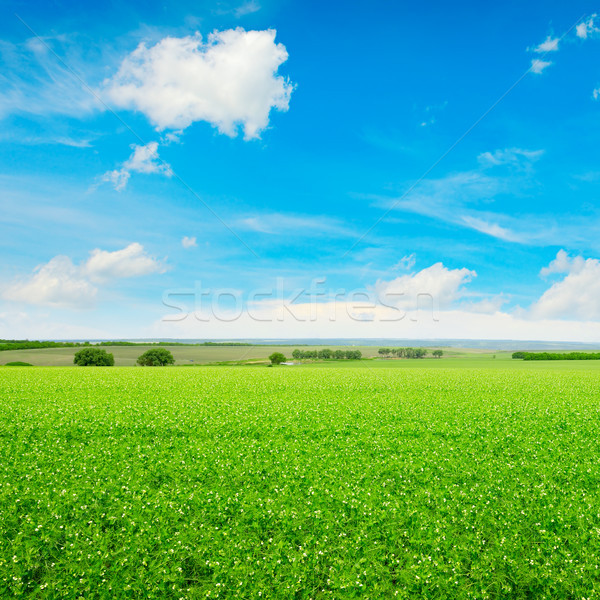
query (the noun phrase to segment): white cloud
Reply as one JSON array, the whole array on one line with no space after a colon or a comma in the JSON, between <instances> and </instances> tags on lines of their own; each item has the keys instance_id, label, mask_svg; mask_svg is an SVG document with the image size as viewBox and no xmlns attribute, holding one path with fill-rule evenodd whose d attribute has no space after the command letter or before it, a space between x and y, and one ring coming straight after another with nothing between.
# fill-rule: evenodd
<instances>
[{"instance_id":1,"label":"white cloud","mask_svg":"<svg viewBox=\"0 0 600 600\"><path fill-rule=\"evenodd\" d=\"M491 236L513 242L526 243L537 235L531 217L526 224L523 218L518 219L488 211L483 211L478 208L484 203L489 206L496 198L506 194L517 196L525 194L532 185L532 177L533 163L543 155L544 150L529 150L518 148L507 148L481 153L478 157L478 168L467 171L452 173L438 179L429 179L421 181L403 197L397 199L374 196L386 208L396 210L404 210L463 227L476 230ZM551 231L547 226L544 231L545 236Z\"/></svg>"},{"instance_id":2,"label":"white cloud","mask_svg":"<svg viewBox=\"0 0 600 600\"><path fill-rule=\"evenodd\" d=\"M12 301L60 307L77 307L86 308L94 303L97 293L97 289L87 278L82 275L80 268L74 265L69 257L60 255L53 258L46 264L36 267L32 276L24 281L16 282L9 286L3 293L3 298Z\"/></svg>"},{"instance_id":3,"label":"white cloud","mask_svg":"<svg viewBox=\"0 0 600 600\"><path fill-rule=\"evenodd\" d=\"M138 243L133 243L123 249L111 252L98 249L93 250L90 257L82 267L82 273L93 281L106 281L112 279L128 278L142 276L154 273L161 273L165 271L164 263L147 254L142 245Z\"/></svg>"},{"instance_id":4,"label":"white cloud","mask_svg":"<svg viewBox=\"0 0 600 600\"><path fill-rule=\"evenodd\" d=\"M411 270L414 266L416 262L416 257L414 253L403 257L392 267L392 270Z\"/></svg>"},{"instance_id":5,"label":"white cloud","mask_svg":"<svg viewBox=\"0 0 600 600\"><path fill-rule=\"evenodd\" d=\"M475 230L499 239L512 242L524 242L523 238L518 234L506 228L494 223L491 223L483 219L467 215L463 215L461 218L465 225Z\"/></svg>"},{"instance_id":6,"label":"white cloud","mask_svg":"<svg viewBox=\"0 0 600 600\"><path fill-rule=\"evenodd\" d=\"M583 257L579 256L572 258L563 250L559 250L555 258L548 266L541 269L540 272L540 276L546 277L552 274L560 273L579 272L585 267L585 260Z\"/></svg>"},{"instance_id":7,"label":"white cloud","mask_svg":"<svg viewBox=\"0 0 600 600\"><path fill-rule=\"evenodd\" d=\"M503 294L498 294L489 298L485 298L476 302L467 302L461 303L460 307L461 311L468 313L487 314L494 314L500 312L502 306L508 302L508 298Z\"/></svg>"},{"instance_id":8,"label":"white cloud","mask_svg":"<svg viewBox=\"0 0 600 600\"><path fill-rule=\"evenodd\" d=\"M490 166L510 165L520 167L528 166L532 163L540 159L544 153L544 150L538 150L534 151L518 148L507 148L505 149L499 149L491 152L489 151L482 153L477 157L480 164L485 167Z\"/></svg>"},{"instance_id":9,"label":"white cloud","mask_svg":"<svg viewBox=\"0 0 600 600\"><path fill-rule=\"evenodd\" d=\"M0 39L0 62L2 66L2 84L0 92L0 119L12 114L85 116L97 110L103 110L101 102L82 86L54 55L54 51L69 65L89 81L93 79L89 72L90 61L81 55L81 44L74 36L60 35L40 38L31 38L21 44L14 44Z\"/></svg>"},{"instance_id":10,"label":"white cloud","mask_svg":"<svg viewBox=\"0 0 600 600\"><path fill-rule=\"evenodd\" d=\"M241 229L271 235L279 235L312 236L322 234L344 236L355 235L337 220L322 216L311 216L280 213L269 213L239 219L235 225Z\"/></svg>"},{"instance_id":11,"label":"white cloud","mask_svg":"<svg viewBox=\"0 0 600 600\"><path fill-rule=\"evenodd\" d=\"M117 74L105 83L108 96L116 106L138 110L147 116L157 129L183 129L198 121L207 121L221 132L233 137L241 125L246 139L257 138L269 123L269 115L272 108L287 112L293 85L277 74L278 67L287 60L288 54L284 46L275 42L276 30L248 31L238 28L234 30L214 31L205 43L199 34L182 38L166 37L150 48L141 43L137 49L124 59Z\"/></svg>"},{"instance_id":12,"label":"white cloud","mask_svg":"<svg viewBox=\"0 0 600 600\"><path fill-rule=\"evenodd\" d=\"M576 30L576 34L579 38L583 39L587 39L590 34L596 33L600 31L600 29L595 24L596 14L594 14L589 17L583 22L577 25Z\"/></svg>"},{"instance_id":13,"label":"white cloud","mask_svg":"<svg viewBox=\"0 0 600 600\"><path fill-rule=\"evenodd\" d=\"M540 271L542 276L557 273L566 273L565 277L551 286L531 308L531 315L536 318L569 318L590 321L600 320L600 259L584 259L580 257L570 258L565 251L561 250L550 264Z\"/></svg>"},{"instance_id":14,"label":"white cloud","mask_svg":"<svg viewBox=\"0 0 600 600\"><path fill-rule=\"evenodd\" d=\"M600 88L595 88L592 93L593 97L594 100L598 100L600 97Z\"/></svg>"},{"instance_id":15,"label":"white cloud","mask_svg":"<svg viewBox=\"0 0 600 600\"><path fill-rule=\"evenodd\" d=\"M181 241L182 246L187 249L198 246L197 245L197 241L196 237L192 237L184 236Z\"/></svg>"},{"instance_id":16,"label":"white cloud","mask_svg":"<svg viewBox=\"0 0 600 600\"><path fill-rule=\"evenodd\" d=\"M553 38L550 36L548 36L545 41L541 43L533 49L534 52L539 53L544 53L556 51L558 50L559 38Z\"/></svg>"},{"instance_id":17,"label":"white cloud","mask_svg":"<svg viewBox=\"0 0 600 600\"><path fill-rule=\"evenodd\" d=\"M129 180L130 176L129 171L122 169L118 169L106 172L102 177L103 182L111 183L117 191L122 191L126 186Z\"/></svg>"},{"instance_id":18,"label":"white cloud","mask_svg":"<svg viewBox=\"0 0 600 600\"><path fill-rule=\"evenodd\" d=\"M234 12L235 16L238 18L254 13L260 10L261 7L259 3L254 0L249 0L236 8Z\"/></svg>"},{"instance_id":19,"label":"white cloud","mask_svg":"<svg viewBox=\"0 0 600 600\"><path fill-rule=\"evenodd\" d=\"M160 159L157 151L158 147L158 142L151 142L143 146L131 145L133 151L130 157L123 163L121 168L107 172L102 177L102 181L112 183L117 191L122 191L126 186L129 180L131 172L137 172L147 174L162 174L168 177L172 177L172 171L169 165Z\"/></svg>"},{"instance_id":20,"label":"white cloud","mask_svg":"<svg viewBox=\"0 0 600 600\"><path fill-rule=\"evenodd\" d=\"M531 62L531 66L530 69L533 73L540 74L548 67L553 63L549 61L545 61L537 59L533 59Z\"/></svg>"},{"instance_id":21,"label":"white cloud","mask_svg":"<svg viewBox=\"0 0 600 600\"><path fill-rule=\"evenodd\" d=\"M53 258L47 263L36 267L32 275L7 286L2 295L5 300L58 307L89 308L94 304L98 293L98 284L117 279L135 277L157 272L165 272L164 264L148 255L140 244L132 243L124 249L112 252L96 249L92 251L88 260L76 266L69 257L60 255Z\"/></svg>"},{"instance_id":22,"label":"white cloud","mask_svg":"<svg viewBox=\"0 0 600 600\"><path fill-rule=\"evenodd\" d=\"M449 269L439 262L416 273L403 275L390 281L378 280L374 286L378 297L384 305L398 308L411 309L416 309L422 304L433 303L436 308L447 307L463 296L462 286L476 276L475 272L466 268L458 269Z\"/></svg>"}]
</instances>

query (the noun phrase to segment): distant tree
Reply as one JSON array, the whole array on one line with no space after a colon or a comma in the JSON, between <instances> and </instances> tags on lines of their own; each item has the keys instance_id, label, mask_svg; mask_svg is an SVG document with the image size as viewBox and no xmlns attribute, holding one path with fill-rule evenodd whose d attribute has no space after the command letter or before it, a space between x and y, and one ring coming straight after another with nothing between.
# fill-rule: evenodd
<instances>
[{"instance_id":1,"label":"distant tree","mask_svg":"<svg viewBox=\"0 0 600 600\"><path fill-rule=\"evenodd\" d=\"M137 358L137 364L144 366L164 366L174 364L174 358L170 351L164 348L154 348L147 351Z\"/></svg>"},{"instance_id":2,"label":"distant tree","mask_svg":"<svg viewBox=\"0 0 600 600\"><path fill-rule=\"evenodd\" d=\"M385 348L379 348L378 353L379 354L383 356L389 356L392 352L393 351L389 348L387 348L383 347Z\"/></svg>"},{"instance_id":3,"label":"distant tree","mask_svg":"<svg viewBox=\"0 0 600 600\"><path fill-rule=\"evenodd\" d=\"M349 351L345 351L345 355L346 359L351 360L357 360L361 359L362 355L362 353L358 350L347 350Z\"/></svg>"},{"instance_id":4,"label":"distant tree","mask_svg":"<svg viewBox=\"0 0 600 600\"><path fill-rule=\"evenodd\" d=\"M521 359L525 358L525 354L527 354L523 351L513 352L512 357L514 359Z\"/></svg>"},{"instance_id":5,"label":"distant tree","mask_svg":"<svg viewBox=\"0 0 600 600\"><path fill-rule=\"evenodd\" d=\"M296 360L298 360L302 358L303 357L302 354L303 354L301 350L297 349L295 349L292 354L292 357Z\"/></svg>"},{"instance_id":6,"label":"distant tree","mask_svg":"<svg viewBox=\"0 0 600 600\"><path fill-rule=\"evenodd\" d=\"M318 352L318 358L327 360L331 358L333 352L329 349L323 349Z\"/></svg>"},{"instance_id":7,"label":"distant tree","mask_svg":"<svg viewBox=\"0 0 600 600\"><path fill-rule=\"evenodd\" d=\"M345 358L345 351L343 350L338 349L333 352L333 356L336 360L340 360Z\"/></svg>"},{"instance_id":8,"label":"distant tree","mask_svg":"<svg viewBox=\"0 0 600 600\"><path fill-rule=\"evenodd\" d=\"M424 358L427 354L428 353L426 349L422 348L419 348L415 350L415 358Z\"/></svg>"},{"instance_id":9,"label":"distant tree","mask_svg":"<svg viewBox=\"0 0 600 600\"><path fill-rule=\"evenodd\" d=\"M285 355L279 352L273 352L269 357L269 359L273 365L278 365L286 361L286 359Z\"/></svg>"},{"instance_id":10,"label":"distant tree","mask_svg":"<svg viewBox=\"0 0 600 600\"><path fill-rule=\"evenodd\" d=\"M96 348L85 348L75 353L73 361L74 364L80 366L114 366L114 355L107 353L104 349Z\"/></svg>"},{"instance_id":11,"label":"distant tree","mask_svg":"<svg viewBox=\"0 0 600 600\"><path fill-rule=\"evenodd\" d=\"M432 353L433 356L437 358L441 358L443 355L443 351L438 349L439 350L434 350Z\"/></svg>"}]
</instances>

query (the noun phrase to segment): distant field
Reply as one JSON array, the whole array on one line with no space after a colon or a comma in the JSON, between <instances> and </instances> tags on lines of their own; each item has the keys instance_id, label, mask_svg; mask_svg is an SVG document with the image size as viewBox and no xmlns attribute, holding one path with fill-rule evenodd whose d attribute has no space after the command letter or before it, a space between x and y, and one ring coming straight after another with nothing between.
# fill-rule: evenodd
<instances>
[{"instance_id":1,"label":"distant field","mask_svg":"<svg viewBox=\"0 0 600 600\"><path fill-rule=\"evenodd\" d=\"M257 345L251 346L163 346L172 352L177 364L204 364L218 362L257 360L266 360L269 355L274 352L281 352L290 358L293 351L297 346L271 346ZM44 349L4 351L0 353L0 365L10 362L21 361L41 366L73 366L73 356L80 348L50 348ZM150 348L156 346L103 346L102 348L114 355L116 366L131 366L135 365L137 357ZM335 346L336 349L359 349L365 358L377 356L378 347L370 346ZM447 352L458 356L469 355L476 356L481 350L469 351L460 351L448 350ZM311 349L331 348L333 346L310 346Z\"/></svg>"},{"instance_id":2,"label":"distant field","mask_svg":"<svg viewBox=\"0 0 600 600\"><path fill-rule=\"evenodd\" d=\"M294 347L284 346L258 346L163 346L172 352L177 364L205 364L215 362L237 361L257 359L266 359L272 352L281 352L290 357ZM45 349L9 351L0 352L0 364L15 361L24 361L35 365L50 366L72 366L74 353L80 348L51 348ZM116 366L132 366L136 364L137 357L147 350L157 346L102 346L106 351L113 354ZM360 348L364 355L377 354L377 348L370 347ZM317 350L326 346L310 346Z\"/></svg>"},{"instance_id":3,"label":"distant field","mask_svg":"<svg viewBox=\"0 0 600 600\"><path fill-rule=\"evenodd\" d=\"M387 599L516 599L597 598L600 593L600 379L596 369L545 369L483 368L472 369L386 368L384 362L363 362L360 368L281 367L129 368L1 368L0 377L0 598L140 598Z\"/></svg>"},{"instance_id":4,"label":"distant field","mask_svg":"<svg viewBox=\"0 0 600 600\"><path fill-rule=\"evenodd\" d=\"M554 361L552 365L547 362L527 362L511 359L512 352L475 349L442 348L445 355L440 359L436 359L431 356L432 348L428 348L429 355L423 359L384 359L378 356L378 346L310 346L310 349L332 348L337 349L359 349L365 358L373 358L377 360L361 361L307 361L301 368L316 366L323 368L339 367L408 368L499 368L536 369L544 368L561 369L600 369L600 361L586 361L585 367L578 361ZM301 346L273 346L258 345L252 346L163 346L171 351L178 365L202 365L224 362L246 362L267 361L269 355L274 352L281 352L290 359L294 348L308 349ZM74 353L80 348L51 348L47 349L4 351L0 353L0 366L10 362L22 361L39 366L72 366ZM153 346L102 346L106 351L114 354L116 366L134 366L138 356Z\"/></svg>"}]
</instances>

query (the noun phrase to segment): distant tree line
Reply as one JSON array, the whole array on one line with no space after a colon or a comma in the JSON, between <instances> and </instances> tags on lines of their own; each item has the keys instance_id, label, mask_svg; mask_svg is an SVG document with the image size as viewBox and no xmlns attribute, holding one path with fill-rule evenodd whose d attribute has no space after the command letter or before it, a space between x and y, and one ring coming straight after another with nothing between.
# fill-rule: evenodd
<instances>
[{"instance_id":1,"label":"distant tree line","mask_svg":"<svg viewBox=\"0 0 600 600\"><path fill-rule=\"evenodd\" d=\"M44 341L16 340L6 340L0 339L0 351L37 349L52 348L74 348L94 346L199 346L251 346L254 344L239 342L207 342L195 343L173 342L141 342L119 341L103 341L91 344L90 341L80 342Z\"/></svg>"},{"instance_id":2,"label":"distant tree line","mask_svg":"<svg viewBox=\"0 0 600 600\"><path fill-rule=\"evenodd\" d=\"M90 342L66 342L44 341L14 340L0 340L0 351L37 349L48 348L62 348L75 347L90 346Z\"/></svg>"},{"instance_id":3,"label":"distant tree line","mask_svg":"<svg viewBox=\"0 0 600 600\"><path fill-rule=\"evenodd\" d=\"M292 357L297 360L304 359L340 360L357 360L362 358L362 353L358 350L340 350L342 349L334 350L329 349L313 350L303 350L295 349L292 354Z\"/></svg>"},{"instance_id":4,"label":"distant tree line","mask_svg":"<svg viewBox=\"0 0 600 600\"><path fill-rule=\"evenodd\" d=\"M600 360L600 353L573 352L567 353L532 352L517 351L512 354L512 359L522 359L527 361L538 360Z\"/></svg>"},{"instance_id":5,"label":"distant tree line","mask_svg":"<svg viewBox=\"0 0 600 600\"><path fill-rule=\"evenodd\" d=\"M392 348L383 347L378 349L378 355L387 357L394 356L401 358L408 358L412 359L417 358L424 358L428 353L427 349L421 348L404 347ZM433 350L432 355L437 358L440 358L443 354L443 350Z\"/></svg>"}]
</instances>

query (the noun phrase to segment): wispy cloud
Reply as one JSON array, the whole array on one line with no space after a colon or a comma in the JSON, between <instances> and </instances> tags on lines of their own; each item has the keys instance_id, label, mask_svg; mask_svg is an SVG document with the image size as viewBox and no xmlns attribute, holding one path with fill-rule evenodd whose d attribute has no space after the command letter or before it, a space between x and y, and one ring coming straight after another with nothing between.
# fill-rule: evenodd
<instances>
[{"instance_id":1,"label":"wispy cloud","mask_svg":"<svg viewBox=\"0 0 600 600\"><path fill-rule=\"evenodd\" d=\"M545 61L538 59L532 59L531 64L531 72L538 74L540 74L548 67L552 65L552 61Z\"/></svg>"},{"instance_id":2,"label":"wispy cloud","mask_svg":"<svg viewBox=\"0 0 600 600\"><path fill-rule=\"evenodd\" d=\"M597 14L594 13L581 23L577 25L576 30L576 35L581 39L587 39L591 35L600 32L600 28L598 28L596 24Z\"/></svg>"},{"instance_id":3,"label":"wispy cloud","mask_svg":"<svg viewBox=\"0 0 600 600\"><path fill-rule=\"evenodd\" d=\"M121 191L125 189L132 172L148 174L162 174L168 177L172 177L172 172L169 165L160 160L157 150L158 146L158 142L151 142L143 146L133 145L131 147L133 151L130 157L122 164L121 168L107 172L102 177L102 181L112 183L116 191Z\"/></svg>"},{"instance_id":4,"label":"wispy cloud","mask_svg":"<svg viewBox=\"0 0 600 600\"><path fill-rule=\"evenodd\" d=\"M0 41L0 59L3 65L3 70L0 78L2 82L0 94L0 118L13 114L46 115L64 115L70 117L81 117L89 115L95 111L104 110L100 102L81 85L64 67L52 52L62 56L67 63L80 72L94 85L96 81L90 68L73 36L62 35L52 37L32 38L20 44L15 44L5 41Z\"/></svg>"},{"instance_id":5,"label":"wispy cloud","mask_svg":"<svg viewBox=\"0 0 600 600\"><path fill-rule=\"evenodd\" d=\"M536 46L532 50L537 53L545 53L557 51L559 48L559 43L560 39L556 37L548 36L545 41Z\"/></svg>"},{"instance_id":6,"label":"wispy cloud","mask_svg":"<svg viewBox=\"0 0 600 600\"><path fill-rule=\"evenodd\" d=\"M264 214L242 217L234 223L237 228L264 234L275 236L283 235L297 237L302 237L318 235L330 235L336 237L348 237L356 234L341 222L330 217L315 215L300 215L279 213Z\"/></svg>"},{"instance_id":7,"label":"wispy cloud","mask_svg":"<svg viewBox=\"0 0 600 600\"><path fill-rule=\"evenodd\" d=\"M191 249L189 248L197 247L197 241L196 237L192 237L184 236L181 241L182 246L186 249Z\"/></svg>"},{"instance_id":8,"label":"wispy cloud","mask_svg":"<svg viewBox=\"0 0 600 600\"><path fill-rule=\"evenodd\" d=\"M530 150L519 148L507 148L481 153L477 158L480 168L450 174L442 178L424 180L404 198L399 199L371 196L379 206L418 214L477 231L483 234L505 241L519 243L537 243L556 234L557 228L540 217L512 216L496 213L488 208L484 211L480 208L483 203L488 207L500 196L521 194L533 185L532 180L533 165L543 156L543 150Z\"/></svg>"},{"instance_id":9,"label":"wispy cloud","mask_svg":"<svg viewBox=\"0 0 600 600\"><path fill-rule=\"evenodd\" d=\"M511 242L518 242L522 243L525 239L521 235L501 226L496 223L492 223L480 218L474 216L462 215L462 220L466 226L495 238Z\"/></svg>"}]
</instances>

